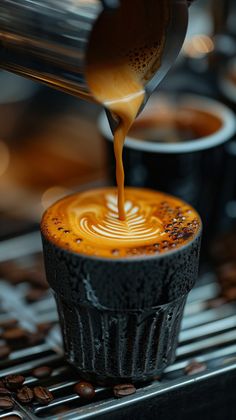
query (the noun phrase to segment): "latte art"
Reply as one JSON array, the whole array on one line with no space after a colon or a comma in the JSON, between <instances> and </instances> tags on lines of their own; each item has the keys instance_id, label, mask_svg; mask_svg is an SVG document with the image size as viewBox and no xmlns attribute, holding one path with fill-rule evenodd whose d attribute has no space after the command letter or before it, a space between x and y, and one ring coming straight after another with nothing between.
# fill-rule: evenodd
<instances>
[{"instance_id":1,"label":"latte art","mask_svg":"<svg viewBox=\"0 0 236 420\"><path fill-rule=\"evenodd\" d=\"M196 212L190 206L178 199L165 194L144 189L126 188L125 203L126 221L119 220L116 188L104 188L104 189L94 190L69 196L59 201L47 210L42 221L42 230L45 236L59 246L83 254L112 258L142 255L151 255L155 253L165 252L176 248L193 239L200 226L200 221Z\"/></svg>"},{"instance_id":2,"label":"latte art","mask_svg":"<svg viewBox=\"0 0 236 420\"><path fill-rule=\"evenodd\" d=\"M141 202L135 205L132 201L126 201L125 206L126 220L124 221L119 220L117 201L117 196L110 194L105 197L106 203L106 212L103 217L104 209L93 208L79 209L73 210L80 226L80 231L82 235L91 240L112 241L113 245L119 246L120 242L132 244L134 242L137 244L155 240L162 227L161 221L157 218L149 214L150 209L145 208L145 204Z\"/></svg>"}]
</instances>

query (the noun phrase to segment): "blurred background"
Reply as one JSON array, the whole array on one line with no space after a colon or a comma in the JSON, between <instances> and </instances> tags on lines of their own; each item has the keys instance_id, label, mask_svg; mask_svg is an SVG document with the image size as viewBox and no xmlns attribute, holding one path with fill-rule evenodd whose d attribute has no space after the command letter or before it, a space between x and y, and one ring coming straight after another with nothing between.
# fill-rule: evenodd
<instances>
[{"instance_id":1,"label":"blurred background","mask_svg":"<svg viewBox=\"0 0 236 420\"><path fill-rule=\"evenodd\" d=\"M2 239L36 227L43 211L50 203L70 192L93 185L107 183L108 170L111 163L107 158L105 142L99 132L97 120L101 107L59 92L4 71L0 71L0 235ZM160 86L161 91L175 93L191 92L217 99L226 104L234 111L236 110L236 31L235 27L236 5L234 1L197 0L190 9L190 18L188 34L179 58L169 74ZM232 195L227 209L229 219L226 224L233 222L236 216L236 194L234 180L236 184L236 169L231 175L230 194ZM236 167L234 157L236 149L231 147L233 167Z\"/></svg>"},{"instance_id":2,"label":"blurred background","mask_svg":"<svg viewBox=\"0 0 236 420\"><path fill-rule=\"evenodd\" d=\"M195 0L189 10L190 16L188 33L180 56L155 93L170 114L165 97L175 97L173 112L181 111L185 122L194 120L186 118L186 105L184 99L186 94L201 95L197 111L208 110L204 120L197 118L197 125L203 133L200 145L196 150L193 127L187 124L180 131L170 118L155 131L151 141L158 153L148 153L142 137L135 144L127 140L124 152L127 185L149 186L171 192L191 202L201 213L204 225L201 274L186 307L176 362L164 375L163 383L158 376L156 383L145 389L144 398L132 405L132 418L150 418L144 413L147 409L153 419L154 396L159 419L189 420L190 416L210 420L235 419L236 349L236 148L235 130L231 130L236 119L236 0ZM53 298L45 278L40 237L38 227L42 213L54 201L72 192L114 183L114 160L111 138L101 123L101 107L4 71L0 70L0 325L0 360L1 376L22 372L27 378L26 383L47 386L56 394L56 400L48 406L34 405L27 418L62 419L61 413L72 413L68 418L89 418L107 409L106 402L111 396L110 391L101 388L96 391L95 406L74 396L72 386L78 379L65 362L61 350L62 345L58 324L58 316ZM216 110L221 123L209 142L205 140L209 117ZM49 378L39 379L32 374L31 369L48 364L53 374ZM112 419L124 419L125 403L117 415L112 410ZM186 139L195 150L184 151ZM178 152L172 154L167 151L173 145ZM191 374L201 374L201 378L192 379ZM119 410L121 402L111 400ZM190 369L188 364L195 360L197 364ZM225 130L224 117L231 129ZM202 145L207 143L207 147L202 152ZM103 418L109 419L109 411ZM219 398L208 398L215 394Z\"/></svg>"}]
</instances>

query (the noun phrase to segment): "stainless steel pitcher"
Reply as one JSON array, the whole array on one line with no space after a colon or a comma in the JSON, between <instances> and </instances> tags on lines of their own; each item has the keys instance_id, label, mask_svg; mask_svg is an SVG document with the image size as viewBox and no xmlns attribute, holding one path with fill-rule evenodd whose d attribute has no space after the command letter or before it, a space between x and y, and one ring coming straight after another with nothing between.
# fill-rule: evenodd
<instances>
[{"instance_id":1,"label":"stainless steel pitcher","mask_svg":"<svg viewBox=\"0 0 236 420\"><path fill-rule=\"evenodd\" d=\"M13 0L0 0L0 67L13 72L47 84L71 94L93 100L93 96L86 82L85 75L86 53L91 32L95 22L105 8L114 9L119 6L119 0ZM170 0L172 4L172 18L168 29L166 42L161 66L157 73L147 85L146 89L147 93L146 99L163 78L173 63L179 52L184 40L188 21L187 0Z\"/></svg>"}]
</instances>

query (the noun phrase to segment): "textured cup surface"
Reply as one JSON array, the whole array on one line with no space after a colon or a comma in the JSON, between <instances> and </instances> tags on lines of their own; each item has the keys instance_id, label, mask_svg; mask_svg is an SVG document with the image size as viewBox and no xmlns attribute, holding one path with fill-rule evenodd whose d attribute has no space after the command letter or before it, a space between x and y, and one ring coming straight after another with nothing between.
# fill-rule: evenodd
<instances>
[{"instance_id":1,"label":"textured cup surface","mask_svg":"<svg viewBox=\"0 0 236 420\"><path fill-rule=\"evenodd\" d=\"M81 376L88 380L103 384L110 383L120 383L124 381L141 381L148 380L159 374L174 360L181 320L187 295L193 286L197 277L201 234L200 230L193 240L181 248L161 255L132 259L115 260L91 257L74 253L58 247L46 239L42 233L47 278L56 299L67 360L77 368Z\"/></svg>"}]
</instances>

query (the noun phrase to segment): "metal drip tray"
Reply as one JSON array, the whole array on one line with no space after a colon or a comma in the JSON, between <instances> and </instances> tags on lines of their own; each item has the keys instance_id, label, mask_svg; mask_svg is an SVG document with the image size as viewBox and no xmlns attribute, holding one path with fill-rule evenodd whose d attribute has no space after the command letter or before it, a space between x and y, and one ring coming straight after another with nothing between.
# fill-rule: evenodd
<instances>
[{"instance_id":1,"label":"metal drip tray","mask_svg":"<svg viewBox=\"0 0 236 420\"><path fill-rule=\"evenodd\" d=\"M209 305L209 301L218 297L218 286L212 273L206 271L200 278L194 290L190 293L183 320L176 362L166 370L162 378L151 383L138 387L136 394L119 400L115 399L111 388L96 388L96 395L92 402L85 402L73 391L73 387L79 380L74 369L69 366L63 358L63 353L55 303L50 291L45 289L44 297L39 300L29 302L26 298L30 287L27 281L9 281L6 276L0 279L0 325L12 319L18 320L20 326L29 332L30 341L26 344L13 348L8 358L0 360L1 377L10 374L23 374L26 379L25 384L31 387L38 385L46 386L53 394L54 400L46 406L35 402L28 406L21 405L16 399L14 409L0 412L0 418L25 419L90 419L94 418L109 419L134 419L183 420L200 416L204 419L236 420L235 396L236 374L236 303L220 303L214 307ZM11 259L9 266L17 261L18 267L33 267L41 251L41 241L38 233L33 233L0 243L0 266ZM207 369L197 374L186 375L185 368L192 359L206 363ZM32 369L46 365L52 367L52 375L43 379L38 379L32 375ZM46 323L51 323L51 329L34 342L35 332ZM3 335L0 339L3 343Z\"/></svg>"}]
</instances>

